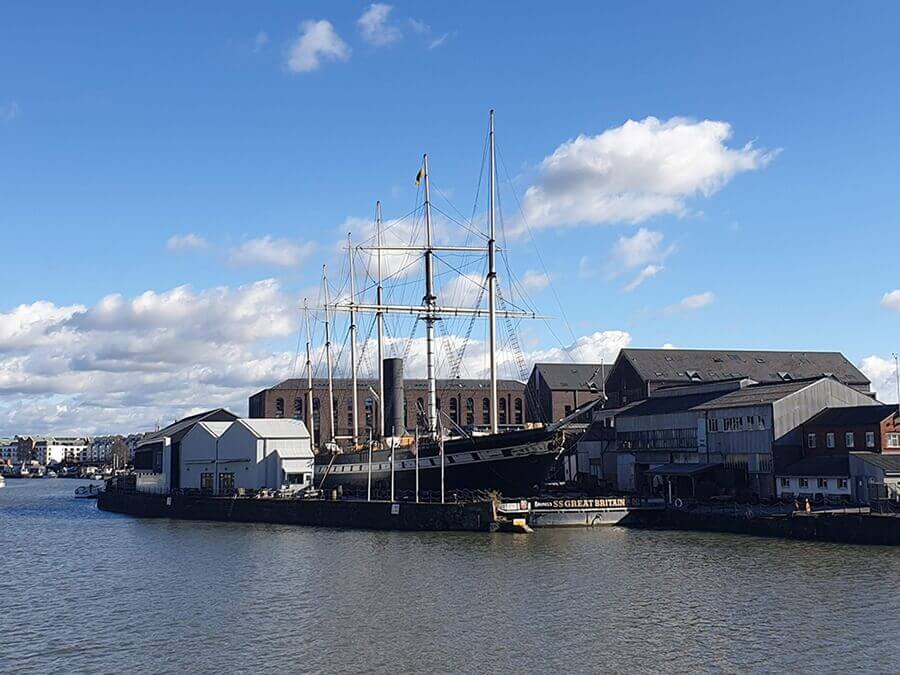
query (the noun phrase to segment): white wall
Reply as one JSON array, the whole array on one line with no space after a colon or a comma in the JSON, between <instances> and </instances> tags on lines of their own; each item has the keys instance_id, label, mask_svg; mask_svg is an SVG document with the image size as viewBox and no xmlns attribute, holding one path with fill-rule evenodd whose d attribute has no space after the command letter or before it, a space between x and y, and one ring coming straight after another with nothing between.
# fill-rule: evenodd
<instances>
[{"instance_id":1,"label":"white wall","mask_svg":"<svg viewBox=\"0 0 900 675\"><path fill-rule=\"evenodd\" d=\"M839 478L834 477L806 476L802 477L796 476L776 476L776 493L779 498L785 495L793 496L819 494L830 496L850 496L852 492L852 480L848 477L844 488L839 487ZM826 488L819 486L819 479L825 480L827 484ZM807 487L801 487L801 479L806 479ZM784 479L790 484L786 486L781 485Z\"/></svg>"},{"instance_id":2,"label":"white wall","mask_svg":"<svg viewBox=\"0 0 900 675\"><path fill-rule=\"evenodd\" d=\"M180 474L182 487L189 489L201 489L201 474L206 473L213 474L213 482L214 488L217 473L216 466L217 445L218 437L201 424L196 424L182 439L180 448L181 462Z\"/></svg>"}]
</instances>

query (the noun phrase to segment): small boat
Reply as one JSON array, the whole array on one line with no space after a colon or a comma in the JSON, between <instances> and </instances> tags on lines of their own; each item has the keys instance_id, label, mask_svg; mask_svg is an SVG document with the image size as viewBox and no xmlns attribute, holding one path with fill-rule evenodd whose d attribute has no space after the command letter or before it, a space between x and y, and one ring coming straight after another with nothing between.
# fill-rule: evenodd
<instances>
[{"instance_id":1,"label":"small boat","mask_svg":"<svg viewBox=\"0 0 900 675\"><path fill-rule=\"evenodd\" d=\"M0 476L0 488L6 487L5 486L5 479L1 474Z\"/></svg>"},{"instance_id":2,"label":"small boat","mask_svg":"<svg viewBox=\"0 0 900 675\"><path fill-rule=\"evenodd\" d=\"M75 491L75 498L82 499L97 499L99 495L102 491L102 487L91 484L92 485L80 486Z\"/></svg>"},{"instance_id":3,"label":"small boat","mask_svg":"<svg viewBox=\"0 0 900 675\"><path fill-rule=\"evenodd\" d=\"M57 478L58 474L54 471L53 470L49 470L44 474L46 478Z\"/></svg>"}]
</instances>

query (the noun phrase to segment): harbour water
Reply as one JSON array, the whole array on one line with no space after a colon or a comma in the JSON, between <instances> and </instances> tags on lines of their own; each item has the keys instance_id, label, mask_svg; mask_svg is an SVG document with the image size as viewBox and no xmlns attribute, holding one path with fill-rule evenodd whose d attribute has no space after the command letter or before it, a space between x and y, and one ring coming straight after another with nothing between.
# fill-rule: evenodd
<instances>
[{"instance_id":1,"label":"harbour water","mask_svg":"<svg viewBox=\"0 0 900 675\"><path fill-rule=\"evenodd\" d=\"M9 480L0 493L0 669L4 672L397 672L797 671L892 672L900 671L900 551L894 548L862 547L698 533L624 530L619 528L541 530L531 535L368 532L280 526L137 519L98 511L93 501L72 499L78 480Z\"/></svg>"}]
</instances>

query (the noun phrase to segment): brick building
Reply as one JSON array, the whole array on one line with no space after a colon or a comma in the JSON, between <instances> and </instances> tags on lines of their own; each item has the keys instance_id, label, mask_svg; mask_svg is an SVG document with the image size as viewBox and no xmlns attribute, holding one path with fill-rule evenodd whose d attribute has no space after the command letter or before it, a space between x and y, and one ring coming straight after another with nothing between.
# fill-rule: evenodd
<instances>
[{"instance_id":1,"label":"brick building","mask_svg":"<svg viewBox=\"0 0 900 675\"><path fill-rule=\"evenodd\" d=\"M465 429L483 429L490 426L490 386L487 380L454 379L437 381L437 406L455 423ZM251 396L249 400L249 418L285 418L306 419L307 392L306 380L296 378L286 380ZM525 409L525 384L515 380L498 380L498 423L501 429L524 425L527 420ZM408 430L425 427L424 413L426 409L427 379L405 379L404 384L405 402L404 419ZM374 428L378 413L376 399L377 379L358 379L358 433L361 438L367 437L370 429ZM350 379L340 378L333 381L336 436L350 437L352 428L352 392ZM327 379L315 379L313 383L313 426L317 444L331 436L327 411L321 404L328 398Z\"/></svg>"},{"instance_id":2,"label":"brick building","mask_svg":"<svg viewBox=\"0 0 900 675\"><path fill-rule=\"evenodd\" d=\"M548 423L560 420L578 407L597 398L602 394L605 384L605 380L612 368L612 364L553 363L539 363L534 366L526 387L526 418L530 421Z\"/></svg>"},{"instance_id":3,"label":"brick building","mask_svg":"<svg viewBox=\"0 0 900 675\"><path fill-rule=\"evenodd\" d=\"M804 457L844 455L854 451L863 451L879 453L900 453L900 421L898 417L897 406L881 405L860 407L834 407L825 409L809 420L803 425Z\"/></svg>"}]
</instances>

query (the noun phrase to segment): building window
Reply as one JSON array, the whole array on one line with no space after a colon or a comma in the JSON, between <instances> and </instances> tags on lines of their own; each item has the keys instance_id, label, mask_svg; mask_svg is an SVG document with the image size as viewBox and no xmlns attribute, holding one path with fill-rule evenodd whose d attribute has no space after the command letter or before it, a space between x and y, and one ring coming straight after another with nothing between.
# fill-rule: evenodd
<instances>
[{"instance_id":1,"label":"building window","mask_svg":"<svg viewBox=\"0 0 900 675\"><path fill-rule=\"evenodd\" d=\"M848 485L848 479L844 478L839 478L838 481L838 487L841 489L847 489Z\"/></svg>"},{"instance_id":2,"label":"building window","mask_svg":"<svg viewBox=\"0 0 900 675\"><path fill-rule=\"evenodd\" d=\"M220 492L225 493L234 492L234 473L228 472L224 472L219 474L219 480Z\"/></svg>"},{"instance_id":3,"label":"building window","mask_svg":"<svg viewBox=\"0 0 900 675\"><path fill-rule=\"evenodd\" d=\"M320 398L313 398L313 425L314 431L316 438L319 438L321 423Z\"/></svg>"},{"instance_id":4,"label":"building window","mask_svg":"<svg viewBox=\"0 0 900 675\"><path fill-rule=\"evenodd\" d=\"M302 419L303 415L302 414L302 398L295 398L293 405L293 415L294 419Z\"/></svg>"},{"instance_id":5,"label":"building window","mask_svg":"<svg viewBox=\"0 0 900 675\"><path fill-rule=\"evenodd\" d=\"M354 415L352 398L348 401L347 408L347 425L351 432L351 433L355 433L355 430L353 428L353 417Z\"/></svg>"},{"instance_id":6,"label":"building window","mask_svg":"<svg viewBox=\"0 0 900 675\"><path fill-rule=\"evenodd\" d=\"M370 397L365 399L365 424L366 428L370 430L373 428L374 410L374 400Z\"/></svg>"},{"instance_id":7,"label":"building window","mask_svg":"<svg viewBox=\"0 0 900 675\"><path fill-rule=\"evenodd\" d=\"M474 399L469 397L466 401L466 424L470 426L474 425L475 421L474 406Z\"/></svg>"},{"instance_id":8,"label":"building window","mask_svg":"<svg viewBox=\"0 0 900 675\"><path fill-rule=\"evenodd\" d=\"M826 434L826 448L835 448L835 437L834 433L830 432Z\"/></svg>"},{"instance_id":9,"label":"building window","mask_svg":"<svg viewBox=\"0 0 900 675\"><path fill-rule=\"evenodd\" d=\"M848 448L853 448L855 445L855 432L845 432L845 446Z\"/></svg>"},{"instance_id":10,"label":"building window","mask_svg":"<svg viewBox=\"0 0 900 675\"><path fill-rule=\"evenodd\" d=\"M203 491L212 491L214 488L214 477L213 473L207 473L205 472L200 474L200 489Z\"/></svg>"},{"instance_id":11,"label":"building window","mask_svg":"<svg viewBox=\"0 0 900 675\"><path fill-rule=\"evenodd\" d=\"M426 420L425 407L425 403L423 398L419 397L416 401L416 426L422 428L427 428Z\"/></svg>"},{"instance_id":12,"label":"building window","mask_svg":"<svg viewBox=\"0 0 900 675\"><path fill-rule=\"evenodd\" d=\"M866 433L865 437L866 447L869 448L875 448L875 433L870 431Z\"/></svg>"},{"instance_id":13,"label":"building window","mask_svg":"<svg viewBox=\"0 0 900 675\"><path fill-rule=\"evenodd\" d=\"M490 400L487 398L483 398L482 405L482 425L488 425L491 423L490 414Z\"/></svg>"},{"instance_id":14,"label":"building window","mask_svg":"<svg viewBox=\"0 0 900 675\"><path fill-rule=\"evenodd\" d=\"M571 413L573 408L569 405L565 405L564 408L564 417L568 417Z\"/></svg>"},{"instance_id":15,"label":"building window","mask_svg":"<svg viewBox=\"0 0 900 675\"><path fill-rule=\"evenodd\" d=\"M809 487L809 483L808 478L800 478L799 481L799 487L802 488L807 488Z\"/></svg>"},{"instance_id":16,"label":"building window","mask_svg":"<svg viewBox=\"0 0 900 675\"><path fill-rule=\"evenodd\" d=\"M280 419L284 417L284 399L280 397L276 399L275 413L275 417Z\"/></svg>"},{"instance_id":17,"label":"building window","mask_svg":"<svg viewBox=\"0 0 900 675\"><path fill-rule=\"evenodd\" d=\"M782 488L786 488L790 487L790 478L784 477L780 478L780 483Z\"/></svg>"},{"instance_id":18,"label":"building window","mask_svg":"<svg viewBox=\"0 0 900 675\"><path fill-rule=\"evenodd\" d=\"M518 425L523 424L523 403L521 398L514 398L514 423Z\"/></svg>"},{"instance_id":19,"label":"building window","mask_svg":"<svg viewBox=\"0 0 900 675\"><path fill-rule=\"evenodd\" d=\"M888 433L888 441L887 446L890 448L900 448L900 433Z\"/></svg>"},{"instance_id":20,"label":"building window","mask_svg":"<svg viewBox=\"0 0 900 675\"><path fill-rule=\"evenodd\" d=\"M454 424L459 424L459 419L458 400L456 397L452 397L449 404L451 421L452 420Z\"/></svg>"},{"instance_id":21,"label":"building window","mask_svg":"<svg viewBox=\"0 0 900 675\"><path fill-rule=\"evenodd\" d=\"M827 489L828 487L828 479L826 478L818 478L818 487L821 489Z\"/></svg>"},{"instance_id":22,"label":"building window","mask_svg":"<svg viewBox=\"0 0 900 675\"><path fill-rule=\"evenodd\" d=\"M404 423L408 428L410 425L408 410L408 401L404 398L403 409L403 417Z\"/></svg>"},{"instance_id":23,"label":"building window","mask_svg":"<svg viewBox=\"0 0 900 675\"><path fill-rule=\"evenodd\" d=\"M505 398L500 398L498 402L498 416L500 425L507 425L507 402Z\"/></svg>"},{"instance_id":24,"label":"building window","mask_svg":"<svg viewBox=\"0 0 900 675\"><path fill-rule=\"evenodd\" d=\"M812 449L816 448L816 433L809 433L807 436L807 447Z\"/></svg>"}]
</instances>

